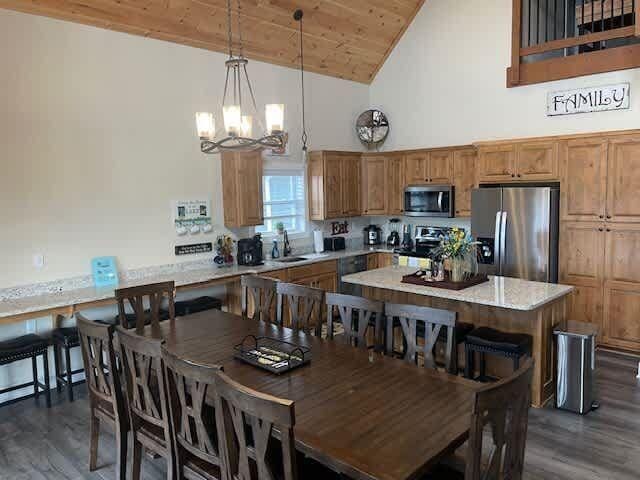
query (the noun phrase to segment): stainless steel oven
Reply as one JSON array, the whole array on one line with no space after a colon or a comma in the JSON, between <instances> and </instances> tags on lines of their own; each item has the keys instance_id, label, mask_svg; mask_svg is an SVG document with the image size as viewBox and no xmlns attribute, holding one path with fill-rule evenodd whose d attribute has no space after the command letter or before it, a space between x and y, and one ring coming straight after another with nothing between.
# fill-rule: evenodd
<instances>
[{"instance_id":1,"label":"stainless steel oven","mask_svg":"<svg viewBox=\"0 0 640 480\"><path fill-rule=\"evenodd\" d=\"M406 187L404 193L404 215L408 216L423 217L454 217L454 187L450 185L419 185Z\"/></svg>"}]
</instances>

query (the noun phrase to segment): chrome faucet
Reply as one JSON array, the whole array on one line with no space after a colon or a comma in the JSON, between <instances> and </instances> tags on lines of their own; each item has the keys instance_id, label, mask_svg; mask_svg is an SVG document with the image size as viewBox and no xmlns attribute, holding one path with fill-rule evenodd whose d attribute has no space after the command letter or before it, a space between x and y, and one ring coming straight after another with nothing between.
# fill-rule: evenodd
<instances>
[{"instance_id":1,"label":"chrome faucet","mask_svg":"<svg viewBox=\"0 0 640 480\"><path fill-rule=\"evenodd\" d=\"M283 252L283 256L285 257L289 256L292 252L292 250L289 241L288 234L287 230L284 230L283 235L284 235Z\"/></svg>"}]
</instances>

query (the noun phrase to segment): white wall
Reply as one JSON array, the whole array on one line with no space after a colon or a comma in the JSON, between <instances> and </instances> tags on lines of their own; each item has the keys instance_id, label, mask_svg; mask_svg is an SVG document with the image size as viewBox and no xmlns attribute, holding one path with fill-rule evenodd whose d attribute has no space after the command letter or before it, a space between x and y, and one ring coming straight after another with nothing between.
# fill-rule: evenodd
<instances>
[{"instance_id":1,"label":"white wall","mask_svg":"<svg viewBox=\"0 0 640 480\"><path fill-rule=\"evenodd\" d=\"M383 149L447 146L487 140L636 128L640 127L640 93L635 88L640 82L640 69L631 70L510 89L506 88L506 68L510 65L511 25L512 0L427 0L373 82L370 89L370 103L386 112L391 124L391 133ZM585 86L594 86L618 82L631 82L632 109L625 111L598 113L546 118L546 92Z\"/></svg>"},{"instance_id":2,"label":"white wall","mask_svg":"<svg viewBox=\"0 0 640 480\"><path fill-rule=\"evenodd\" d=\"M117 255L121 269L176 262L172 248L177 241L170 217L171 201L206 195L212 198L215 233L223 232L220 166L219 157L201 155L195 131L194 111L214 111L220 126L225 55L174 44L0 9L0 266L0 288L88 273L90 258L100 255ZM368 104L368 86L314 74L309 74L307 88L308 125L311 148L361 149L352 129L356 117ZM291 138L291 153L300 152L300 104L299 71L251 61L249 67L261 113L265 103L285 103L285 122ZM31 265L34 253L45 254L45 269L37 270Z\"/></svg>"}]
</instances>

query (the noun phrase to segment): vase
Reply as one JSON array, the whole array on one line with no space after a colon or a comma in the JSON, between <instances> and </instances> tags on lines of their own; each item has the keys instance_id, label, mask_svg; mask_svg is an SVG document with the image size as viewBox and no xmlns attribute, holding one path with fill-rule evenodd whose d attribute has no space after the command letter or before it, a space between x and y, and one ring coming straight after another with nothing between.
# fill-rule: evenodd
<instances>
[{"instance_id":1,"label":"vase","mask_svg":"<svg viewBox=\"0 0 640 480\"><path fill-rule=\"evenodd\" d=\"M461 282L464 280L465 268L465 262L464 258L451 258L449 264L450 262L450 281L455 282Z\"/></svg>"}]
</instances>

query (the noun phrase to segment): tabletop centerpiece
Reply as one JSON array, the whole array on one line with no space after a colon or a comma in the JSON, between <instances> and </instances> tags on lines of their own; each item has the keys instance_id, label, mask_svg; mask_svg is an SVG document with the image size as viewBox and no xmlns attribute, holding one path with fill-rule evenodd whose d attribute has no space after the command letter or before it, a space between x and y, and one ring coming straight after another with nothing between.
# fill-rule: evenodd
<instances>
[{"instance_id":1,"label":"tabletop centerpiece","mask_svg":"<svg viewBox=\"0 0 640 480\"><path fill-rule=\"evenodd\" d=\"M445 266L449 273L449 280L453 282L462 282L478 273L477 255L477 251L476 247L479 243L474 240L472 236L461 229L455 227L442 238L439 246L434 249L433 254L434 258L441 258Z\"/></svg>"}]
</instances>

